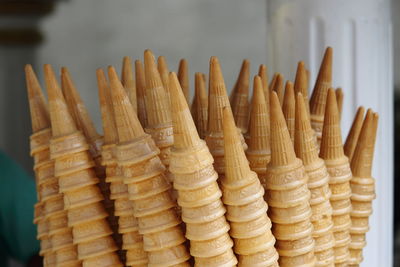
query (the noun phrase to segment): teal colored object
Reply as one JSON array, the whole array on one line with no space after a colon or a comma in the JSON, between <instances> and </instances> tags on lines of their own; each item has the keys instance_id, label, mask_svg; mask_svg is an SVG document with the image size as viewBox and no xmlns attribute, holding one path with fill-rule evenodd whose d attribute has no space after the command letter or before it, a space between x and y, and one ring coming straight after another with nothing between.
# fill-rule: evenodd
<instances>
[{"instance_id":1,"label":"teal colored object","mask_svg":"<svg viewBox=\"0 0 400 267\"><path fill-rule=\"evenodd\" d=\"M7 156L0 150L0 266L7 266L7 261L12 258L23 263L25 263L33 256L39 253L39 243L36 239L36 227L33 223L33 207L37 200L34 180L15 162Z\"/></svg>"}]
</instances>

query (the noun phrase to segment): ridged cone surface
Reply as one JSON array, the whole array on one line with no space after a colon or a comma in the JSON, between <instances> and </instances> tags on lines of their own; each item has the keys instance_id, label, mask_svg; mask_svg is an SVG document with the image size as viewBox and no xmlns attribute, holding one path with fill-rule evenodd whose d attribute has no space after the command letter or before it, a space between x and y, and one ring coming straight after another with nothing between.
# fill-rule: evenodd
<instances>
[{"instance_id":1,"label":"ridged cone surface","mask_svg":"<svg viewBox=\"0 0 400 267\"><path fill-rule=\"evenodd\" d=\"M304 99L301 93L298 93L296 97L296 112L295 145L296 156L303 161L308 178L308 187L311 193L310 203L312 211L312 215L311 220L314 226L314 232L313 236L315 241L315 254L317 261L317 266L325 266L334 264L334 237L330 226L333 226L332 217L332 209L329 200L331 194L329 188L329 177L323 160L318 157L318 148L316 145L314 137L314 131L312 130ZM329 226L321 229L321 220L323 220ZM325 207L323 209L319 208L321 206Z\"/></svg>"},{"instance_id":2,"label":"ridged cone surface","mask_svg":"<svg viewBox=\"0 0 400 267\"><path fill-rule=\"evenodd\" d=\"M195 259L196 266L222 266L230 262L233 266L237 261L232 250L233 243L228 234L229 226L224 217L225 209L220 199L222 194L216 181L218 176L212 166L213 159L204 141L199 138L185 98L175 73L171 73L170 76L171 99L173 100L172 111L174 134L175 141L171 153L171 162L169 168L174 177L174 186L178 193L178 203L182 210L182 219L186 224L186 237L190 240L191 246L190 252ZM232 256L227 258L223 257L227 253ZM193 159L199 160L195 165Z\"/></svg>"},{"instance_id":3,"label":"ridged cone surface","mask_svg":"<svg viewBox=\"0 0 400 267\"><path fill-rule=\"evenodd\" d=\"M339 112L340 118L342 117L343 105L344 96L342 88L337 88L335 92L336 94L337 103Z\"/></svg>"},{"instance_id":4,"label":"ridged cone surface","mask_svg":"<svg viewBox=\"0 0 400 267\"><path fill-rule=\"evenodd\" d=\"M260 76L262 82L263 90L265 98L266 103L269 108L269 92L268 79L269 79L268 75L268 71L267 67L263 64L262 63L259 67L258 76Z\"/></svg>"},{"instance_id":5,"label":"ridged cone surface","mask_svg":"<svg viewBox=\"0 0 400 267\"><path fill-rule=\"evenodd\" d=\"M322 133L322 137L320 147L320 157L326 160L332 160L342 158L344 155L342 139L341 134L340 120L338 108L336 100L335 92L333 89L329 89L326 101L326 108Z\"/></svg>"},{"instance_id":6,"label":"ridged cone surface","mask_svg":"<svg viewBox=\"0 0 400 267\"><path fill-rule=\"evenodd\" d=\"M50 121L49 114L46 101L40 85L38 80L33 70L31 65L25 65L25 73L27 90L30 109L32 129L33 133L37 132L50 127Z\"/></svg>"},{"instance_id":7,"label":"ridged cone surface","mask_svg":"<svg viewBox=\"0 0 400 267\"><path fill-rule=\"evenodd\" d=\"M235 125L233 115L229 107L225 107L223 111L224 117L224 122L223 126L224 130L225 168L225 176L221 183L223 194L223 201L227 208L227 218L231 223L231 234L235 243L235 253L239 255L239 266L252 266L249 262L257 266L256 263L260 264L260 259L258 258L260 254L269 254L271 258L262 262L263 266L275 266L277 263L278 255L274 247L275 241L270 228L271 226L269 218L264 215L268 208L263 198L264 190L259 181L256 173L251 171ZM247 228L243 225L253 225L257 221L257 226ZM237 216L239 210L241 215L246 214L239 219ZM262 203L260 207L258 203ZM252 207L256 204L256 208ZM249 218L250 213L252 214Z\"/></svg>"},{"instance_id":8,"label":"ridged cone surface","mask_svg":"<svg viewBox=\"0 0 400 267\"><path fill-rule=\"evenodd\" d=\"M365 107L361 106L357 109L357 112L355 116L351 127L345 142L344 147L344 152L347 157L348 157L350 162L351 162L357 143L360 132L363 124L363 120L365 111Z\"/></svg>"},{"instance_id":9,"label":"ridged cone surface","mask_svg":"<svg viewBox=\"0 0 400 267\"><path fill-rule=\"evenodd\" d=\"M143 128L147 127L148 122L147 121L147 113L145 105L145 76L143 66L140 60L136 60L135 63L135 78L136 82L137 104L137 114L140 122Z\"/></svg>"},{"instance_id":10,"label":"ridged cone surface","mask_svg":"<svg viewBox=\"0 0 400 267\"><path fill-rule=\"evenodd\" d=\"M202 73L196 73L195 76L195 92L194 107L196 110L193 117L197 130L199 134L200 138L204 139L207 132L208 118L208 96L206 90L205 82L202 76L203 76Z\"/></svg>"},{"instance_id":11,"label":"ridged cone surface","mask_svg":"<svg viewBox=\"0 0 400 267\"><path fill-rule=\"evenodd\" d=\"M169 70L166 59L164 56L159 56L157 62L158 71L159 71L164 88L166 92L167 97L170 103L170 99L169 80Z\"/></svg>"},{"instance_id":12,"label":"ridged cone surface","mask_svg":"<svg viewBox=\"0 0 400 267\"><path fill-rule=\"evenodd\" d=\"M179 81L181 87L185 97L185 98L188 104L190 99L190 94L189 75L188 64L186 59L181 59L179 63L178 73L177 74Z\"/></svg>"},{"instance_id":13,"label":"ridged cone surface","mask_svg":"<svg viewBox=\"0 0 400 267\"><path fill-rule=\"evenodd\" d=\"M64 193L64 200L65 208L68 213L68 225L72 227L74 243L78 248L78 258L83 261L83 265L88 266L99 266L98 257L103 258L102 262L109 262L108 266L122 266L116 252L118 249L112 237L112 231L106 219L108 215L103 205L103 196L98 187L99 180L96 176L94 169L94 164L89 153L89 147L84 137L76 128L69 113L63 97L55 79L53 71L49 65L45 65L46 81L48 87L49 103L51 115L52 126L57 124L62 116L64 125L53 130L53 137L50 143L51 158L55 160L55 175L59 181L59 191Z\"/></svg>"},{"instance_id":14,"label":"ridged cone surface","mask_svg":"<svg viewBox=\"0 0 400 267\"><path fill-rule=\"evenodd\" d=\"M282 74L278 73L276 76L276 78L274 86L273 85L272 90L276 92L281 106L283 105L284 97L284 78Z\"/></svg>"},{"instance_id":15,"label":"ridged cone surface","mask_svg":"<svg viewBox=\"0 0 400 267\"><path fill-rule=\"evenodd\" d=\"M282 109L286 122L292 142L294 142L295 122L295 97L293 83L289 81L288 80L285 87L285 91Z\"/></svg>"},{"instance_id":16,"label":"ridged cone surface","mask_svg":"<svg viewBox=\"0 0 400 267\"><path fill-rule=\"evenodd\" d=\"M131 58L127 56L123 57L123 62L121 74L121 82L125 89L128 95L130 101L135 112L137 113L137 100L136 83L134 77L133 69L132 65Z\"/></svg>"},{"instance_id":17,"label":"ridged cone surface","mask_svg":"<svg viewBox=\"0 0 400 267\"><path fill-rule=\"evenodd\" d=\"M56 137L70 134L76 132L77 128L73 119L68 110L64 97L60 88L53 70L51 66L47 64L44 65L44 70L46 86L48 97L48 103L49 109L52 128L52 133L53 137Z\"/></svg>"},{"instance_id":18,"label":"ridged cone surface","mask_svg":"<svg viewBox=\"0 0 400 267\"><path fill-rule=\"evenodd\" d=\"M248 60L244 60L241 67L240 73L235 85L232 105L232 111L238 128L241 129L242 133L246 133L247 132L249 113L249 92L250 70L250 63Z\"/></svg>"},{"instance_id":19,"label":"ridged cone surface","mask_svg":"<svg viewBox=\"0 0 400 267\"><path fill-rule=\"evenodd\" d=\"M286 165L292 163L296 160L294 149L286 123L279 101L277 94L273 91L270 96L270 124L270 132L271 158L270 165L275 166L279 166Z\"/></svg>"},{"instance_id":20,"label":"ridged cone surface","mask_svg":"<svg viewBox=\"0 0 400 267\"><path fill-rule=\"evenodd\" d=\"M294 86L294 90L296 94L299 93L303 94L304 102L306 105L307 114L310 116L310 109L308 95L308 82L307 71L306 69L303 61L300 61L298 64L295 80Z\"/></svg>"}]
</instances>

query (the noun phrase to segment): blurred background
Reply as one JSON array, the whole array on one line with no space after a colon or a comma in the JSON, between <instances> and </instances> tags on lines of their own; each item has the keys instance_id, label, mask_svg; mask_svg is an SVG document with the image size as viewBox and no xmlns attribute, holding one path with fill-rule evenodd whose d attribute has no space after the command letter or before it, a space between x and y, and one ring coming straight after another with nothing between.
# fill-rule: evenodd
<instances>
[{"instance_id":1,"label":"blurred background","mask_svg":"<svg viewBox=\"0 0 400 267\"><path fill-rule=\"evenodd\" d=\"M0 148L32 175L32 161L29 155L29 137L31 130L23 67L27 63L32 64L42 82L42 65L49 62L57 70L62 66L68 67L99 131L101 126L97 95L95 69L112 65L120 69L123 56L130 56L134 59L143 59L143 50L150 48L157 56L162 55L166 57L170 70L177 71L179 59L184 58L188 59L191 78L198 71L208 73L208 61L211 56L219 56L227 87L230 91L237 77L242 60L247 57L251 63L251 71L254 75L261 63L268 66L270 76L276 71L282 72L286 79L293 80L298 60L304 60L311 70L311 82L315 80L324 49L329 45L334 48L334 86L343 86L345 95L343 133L346 137L356 108L361 103L380 112L381 118L374 174L378 181L378 199L374 205L375 211L372 226L376 231L368 236L369 250L374 252L368 256L363 266L391 266L393 252L399 253L400 238L392 239L398 233L399 215L398 197L393 201L393 188L399 192L399 183L393 183L393 151L400 151L397 135L393 134L400 119L400 105L394 105L394 121L393 116L393 103L400 102L400 96L394 88L400 88L400 1L378 0L254 0L250 1L230 0L213 1L209 0L153 0L143 1L121 0L116 1L98 0L66 0L62 1L20 0L8 1L2 0L0 7ZM191 93L193 97L193 77L191 83ZM384 229L385 233L379 236L379 230ZM400 160L395 152L396 163ZM20 266L14 261L13 266Z\"/></svg>"}]
</instances>

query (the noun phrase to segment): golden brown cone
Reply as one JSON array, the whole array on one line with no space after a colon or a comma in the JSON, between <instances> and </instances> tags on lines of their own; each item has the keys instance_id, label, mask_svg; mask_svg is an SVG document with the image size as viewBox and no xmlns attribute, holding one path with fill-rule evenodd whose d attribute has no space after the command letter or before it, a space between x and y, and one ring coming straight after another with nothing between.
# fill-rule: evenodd
<instances>
[{"instance_id":1,"label":"golden brown cone","mask_svg":"<svg viewBox=\"0 0 400 267\"><path fill-rule=\"evenodd\" d=\"M351 169L354 176L359 177L371 177L372 166L373 160L374 148L376 133L376 127L377 125L374 121L374 115L372 110L368 109L358 140L351 163Z\"/></svg>"},{"instance_id":2,"label":"golden brown cone","mask_svg":"<svg viewBox=\"0 0 400 267\"><path fill-rule=\"evenodd\" d=\"M90 117L89 113L76 88L72 80L70 73L66 67L62 67L61 69L62 89L63 93L71 115L72 115L78 127L83 133L86 138L91 141L96 140L100 138L100 136L97 132L93 122Z\"/></svg>"},{"instance_id":3,"label":"golden brown cone","mask_svg":"<svg viewBox=\"0 0 400 267\"><path fill-rule=\"evenodd\" d=\"M314 162L318 159L318 149L315 142L314 131L312 130L304 99L301 93L299 92L296 97L296 108L295 131L295 140L294 144L296 156L302 160L304 165L308 165Z\"/></svg>"},{"instance_id":4,"label":"golden brown cone","mask_svg":"<svg viewBox=\"0 0 400 267\"><path fill-rule=\"evenodd\" d=\"M283 105L284 91L284 78L282 74L278 73L276 77L276 79L274 87L272 87L272 90L276 92L281 105L281 106Z\"/></svg>"},{"instance_id":5,"label":"golden brown cone","mask_svg":"<svg viewBox=\"0 0 400 267\"><path fill-rule=\"evenodd\" d=\"M46 101L42 90L38 80L35 74L31 65L27 64L25 67L26 82L29 102L31 118L32 129L33 133L37 132L50 127L50 121L49 114Z\"/></svg>"},{"instance_id":6,"label":"golden brown cone","mask_svg":"<svg viewBox=\"0 0 400 267\"><path fill-rule=\"evenodd\" d=\"M331 87L328 91L326 105L326 109L324 119L324 123L322 132L322 136L320 148L320 157L326 160L330 160L342 158L344 154L341 133L339 113L336 98L335 92Z\"/></svg>"},{"instance_id":7,"label":"golden brown cone","mask_svg":"<svg viewBox=\"0 0 400 267\"><path fill-rule=\"evenodd\" d=\"M137 100L136 85L134 77L132 64L131 59L130 57L126 56L123 58L123 62L121 76L121 82L125 89L127 93L135 112L137 113Z\"/></svg>"},{"instance_id":8,"label":"golden brown cone","mask_svg":"<svg viewBox=\"0 0 400 267\"><path fill-rule=\"evenodd\" d=\"M311 75L311 71L310 73L309 69L306 69L307 81L307 86L306 87L307 89L310 88Z\"/></svg>"},{"instance_id":9,"label":"golden brown cone","mask_svg":"<svg viewBox=\"0 0 400 267\"><path fill-rule=\"evenodd\" d=\"M174 147L178 149L184 149L190 147L194 147L198 145L200 138L197 132L196 127L190 113L190 111L184 95L181 88L177 77L175 73L172 72L169 74L171 98L172 103L171 108L173 125L174 137Z\"/></svg>"},{"instance_id":10,"label":"golden brown cone","mask_svg":"<svg viewBox=\"0 0 400 267\"><path fill-rule=\"evenodd\" d=\"M48 101L52 131L53 137L57 137L66 135L71 134L77 131L77 128L73 119L69 111L63 95L58 83L56 77L52 68L50 64L44 64L44 71L47 93L48 97Z\"/></svg>"},{"instance_id":11,"label":"golden brown cone","mask_svg":"<svg viewBox=\"0 0 400 267\"><path fill-rule=\"evenodd\" d=\"M275 86L277 77L279 73L274 73L274 74L269 84L269 90L270 90L272 91Z\"/></svg>"},{"instance_id":12,"label":"golden brown cone","mask_svg":"<svg viewBox=\"0 0 400 267\"><path fill-rule=\"evenodd\" d=\"M177 75L183 92L187 102L188 104L190 99L190 94L189 75L188 64L186 59L181 59L179 63L178 73Z\"/></svg>"},{"instance_id":13,"label":"golden brown cone","mask_svg":"<svg viewBox=\"0 0 400 267\"><path fill-rule=\"evenodd\" d=\"M317 79L314 88L310 101L310 110L311 114L319 116L324 116L326 100L327 95L327 91L332 85L332 63L333 51L331 47L327 47L322 61Z\"/></svg>"},{"instance_id":14,"label":"golden brown cone","mask_svg":"<svg viewBox=\"0 0 400 267\"><path fill-rule=\"evenodd\" d=\"M365 108L361 105L358 109L347 137L344 146L344 152L347 157L348 157L350 162L351 162L353 155L354 151L356 147L359 135L363 124L363 120L365 111Z\"/></svg>"},{"instance_id":15,"label":"golden brown cone","mask_svg":"<svg viewBox=\"0 0 400 267\"><path fill-rule=\"evenodd\" d=\"M159 56L157 60L157 64L158 70L160 74L164 87L167 87L169 82L169 77L168 79L169 73L169 69L166 60L164 56Z\"/></svg>"},{"instance_id":16,"label":"golden brown cone","mask_svg":"<svg viewBox=\"0 0 400 267\"><path fill-rule=\"evenodd\" d=\"M270 99L270 124L270 134L271 156L270 166L278 166L287 165L292 163L296 161L296 157L293 145L291 141L289 132L287 128L286 122L276 92L271 92Z\"/></svg>"},{"instance_id":17,"label":"golden brown cone","mask_svg":"<svg viewBox=\"0 0 400 267\"><path fill-rule=\"evenodd\" d=\"M295 81L294 86L294 90L296 94L299 93L303 94L304 102L306 105L306 109L308 114L310 114L309 102L308 97L308 81L307 72L303 61L300 61L298 64Z\"/></svg>"},{"instance_id":18,"label":"golden brown cone","mask_svg":"<svg viewBox=\"0 0 400 267\"><path fill-rule=\"evenodd\" d=\"M249 91L250 67L250 62L245 59L242 64L239 76L237 80L235 85L233 98L231 103L232 105L232 110L234 118L238 128L241 129L242 133L247 132L248 122L248 115L249 103L248 99Z\"/></svg>"},{"instance_id":19,"label":"golden brown cone","mask_svg":"<svg viewBox=\"0 0 400 267\"><path fill-rule=\"evenodd\" d=\"M137 111L137 115L142 126L144 129L147 125L147 115L145 105L145 76L143 66L140 60L136 60L135 63L135 72L137 99L137 103L138 107Z\"/></svg>"},{"instance_id":20,"label":"golden brown cone","mask_svg":"<svg viewBox=\"0 0 400 267\"><path fill-rule=\"evenodd\" d=\"M220 66L217 57L211 57L210 62L209 87L209 98L208 121L208 132L223 132L222 119L222 111L223 107L228 106L230 107L229 99L226 93L226 89Z\"/></svg>"},{"instance_id":21,"label":"golden brown cone","mask_svg":"<svg viewBox=\"0 0 400 267\"><path fill-rule=\"evenodd\" d=\"M337 88L335 92L336 96L337 102L340 118L342 117L343 104L344 96L342 88Z\"/></svg>"},{"instance_id":22,"label":"golden brown cone","mask_svg":"<svg viewBox=\"0 0 400 267\"><path fill-rule=\"evenodd\" d=\"M225 165L225 178L226 180L237 181L247 176L249 172L251 172L244 150L236 127L231 109L228 107L223 107L223 118L224 120L223 125L224 143ZM225 182L225 184L229 184L229 181Z\"/></svg>"},{"instance_id":23,"label":"golden brown cone","mask_svg":"<svg viewBox=\"0 0 400 267\"><path fill-rule=\"evenodd\" d=\"M257 74L254 78L254 82L252 102L252 107L250 115L250 119L249 128L250 139L248 145L248 152L253 151L270 151L270 137L269 114L265 99L262 84L262 80Z\"/></svg>"},{"instance_id":24,"label":"golden brown cone","mask_svg":"<svg viewBox=\"0 0 400 267\"><path fill-rule=\"evenodd\" d=\"M259 75L261 79L264 92L264 95L267 107L269 111L269 95L268 78L268 71L267 67L263 64L261 64L259 68L258 77ZM269 116L268 119L269 121Z\"/></svg>"},{"instance_id":25,"label":"golden brown cone","mask_svg":"<svg viewBox=\"0 0 400 267\"><path fill-rule=\"evenodd\" d=\"M115 120L119 141L121 143L130 141L140 136L144 136L144 131L134 111L127 95L122 85L119 80L116 72L113 66L108 66L108 74L110 83L111 93L114 111Z\"/></svg>"},{"instance_id":26,"label":"golden brown cone","mask_svg":"<svg viewBox=\"0 0 400 267\"><path fill-rule=\"evenodd\" d=\"M96 72L97 77L98 89L99 98L103 129L104 139L104 144L116 144L118 141L118 136L116 130L115 122L113 114L114 113L113 108L111 101L111 93L104 71L101 69L97 69Z\"/></svg>"},{"instance_id":27,"label":"golden brown cone","mask_svg":"<svg viewBox=\"0 0 400 267\"><path fill-rule=\"evenodd\" d=\"M288 80L285 87L285 91L282 109L286 122L292 142L293 143L294 142L295 124L295 97L293 83L289 81Z\"/></svg>"},{"instance_id":28,"label":"golden brown cone","mask_svg":"<svg viewBox=\"0 0 400 267\"><path fill-rule=\"evenodd\" d=\"M200 138L204 139L207 131L208 113L208 98L205 85L205 81L203 77L202 73L196 73L195 76L195 97L194 101L196 112L195 110L193 119L194 118L198 133L199 133Z\"/></svg>"},{"instance_id":29,"label":"golden brown cone","mask_svg":"<svg viewBox=\"0 0 400 267\"><path fill-rule=\"evenodd\" d=\"M144 54L145 76L145 81L146 86L145 93L146 98L145 104L146 108L148 128L158 127L162 125L171 123L171 118L169 100L163 86L159 72L158 72L154 57L150 50L145 50Z\"/></svg>"}]
</instances>

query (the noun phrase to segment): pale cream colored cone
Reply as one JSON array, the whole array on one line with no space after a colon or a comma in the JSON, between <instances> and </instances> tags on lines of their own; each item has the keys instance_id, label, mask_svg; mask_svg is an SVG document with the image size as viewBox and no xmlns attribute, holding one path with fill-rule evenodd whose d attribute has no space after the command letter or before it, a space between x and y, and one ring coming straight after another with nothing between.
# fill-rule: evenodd
<instances>
[{"instance_id":1,"label":"pale cream colored cone","mask_svg":"<svg viewBox=\"0 0 400 267\"><path fill-rule=\"evenodd\" d=\"M131 60L131 58L127 56L126 55L123 59L122 69L121 74L121 82L127 92L130 101L136 113L137 113L137 100L136 83L134 77L133 68Z\"/></svg>"},{"instance_id":2,"label":"pale cream colored cone","mask_svg":"<svg viewBox=\"0 0 400 267\"><path fill-rule=\"evenodd\" d=\"M363 122L364 115L365 111L365 107L361 106L357 109L357 112L355 116L351 127L345 142L344 147L344 152L347 157L348 157L350 162L351 162L357 143Z\"/></svg>"}]
</instances>

